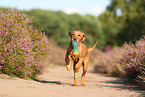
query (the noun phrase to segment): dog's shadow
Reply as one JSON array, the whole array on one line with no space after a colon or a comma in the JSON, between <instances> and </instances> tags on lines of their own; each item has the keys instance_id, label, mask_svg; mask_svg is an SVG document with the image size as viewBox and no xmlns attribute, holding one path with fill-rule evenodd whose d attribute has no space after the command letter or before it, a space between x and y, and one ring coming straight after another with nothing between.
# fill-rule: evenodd
<instances>
[{"instance_id":1,"label":"dog's shadow","mask_svg":"<svg viewBox=\"0 0 145 97\"><path fill-rule=\"evenodd\" d=\"M50 84L63 85L70 85L72 84L62 82L60 81L48 81L44 80L34 79L34 81L46 84L49 83Z\"/></svg>"}]
</instances>

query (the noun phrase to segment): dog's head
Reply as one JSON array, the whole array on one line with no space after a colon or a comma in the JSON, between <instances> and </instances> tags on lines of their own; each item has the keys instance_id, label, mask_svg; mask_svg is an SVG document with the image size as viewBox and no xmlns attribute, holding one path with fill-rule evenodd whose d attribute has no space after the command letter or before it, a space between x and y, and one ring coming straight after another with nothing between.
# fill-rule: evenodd
<instances>
[{"instance_id":1,"label":"dog's head","mask_svg":"<svg viewBox=\"0 0 145 97\"><path fill-rule=\"evenodd\" d=\"M69 34L70 36L72 41L81 42L83 42L84 41L86 37L85 34L79 31L75 30L76 31L70 31Z\"/></svg>"}]
</instances>

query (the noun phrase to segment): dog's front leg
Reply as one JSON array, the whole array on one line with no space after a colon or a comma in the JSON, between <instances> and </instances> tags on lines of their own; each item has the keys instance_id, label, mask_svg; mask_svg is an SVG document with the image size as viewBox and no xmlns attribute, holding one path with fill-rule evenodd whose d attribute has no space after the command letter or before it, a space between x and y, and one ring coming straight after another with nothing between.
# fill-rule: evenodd
<instances>
[{"instance_id":1,"label":"dog's front leg","mask_svg":"<svg viewBox=\"0 0 145 97\"><path fill-rule=\"evenodd\" d=\"M72 60L71 56L67 56L69 57L66 57L65 62L66 60L66 67L69 72L71 69Z\"/></svg>"},{"instance_id":2,"label":"dog's front leg","mask_svg":"<svg viewBox=\"0 0 145 97\"><path fill-rule=\"evenodd\" d=\"M79 61L78 62L74 64L74 84L73 82L72 86L77 86L78 82L78 78L77 73L78 72L80 67L81 67L83 60L83 58L79 58Z\"/></svg>"},{"instance_id":3,"label":"dog's front leg","mask_svg":"<svg viewBox=\"0 0 145 97\"><path fill-rule=\"evenodd\" d=\"M80 67L81 67L83 60L83 58L79 58L79 61L75 64L74 69L77 73L78 72Z\"/></svg>"},{"instance_id":4,"label":"dog's front leg","mask_svg":"<svg viewBox=\"0 0 145 97\"><path fill-rule=\"evenodd\" d=\"M77 72L74 72L74 84L73 82L72 86L77 86L78 82L78 79Z\"/></svg>"}]
</instances>

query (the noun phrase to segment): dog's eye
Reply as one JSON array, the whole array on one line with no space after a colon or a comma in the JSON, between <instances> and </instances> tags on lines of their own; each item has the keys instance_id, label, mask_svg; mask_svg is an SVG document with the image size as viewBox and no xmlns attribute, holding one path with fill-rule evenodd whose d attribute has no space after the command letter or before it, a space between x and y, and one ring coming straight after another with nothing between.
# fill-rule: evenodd
<instances>
[{"instance_id":1,"label":"dog's eye","mask_svg":"<svg viewBox=\"0 0 145 97\"><path fill-rule=\"evenodd\" d=\"M78 36L80 36L79 34Z\"/></svg>"},{"instance_id":2,"label":"dog's eye","mask_svg":"<svg viewBox=\"0 0 145 97\"><path fill-rule=\"evenodd\" d=\"M74 35L73 33L72 35Z\"/></svg>"}]
</instances>

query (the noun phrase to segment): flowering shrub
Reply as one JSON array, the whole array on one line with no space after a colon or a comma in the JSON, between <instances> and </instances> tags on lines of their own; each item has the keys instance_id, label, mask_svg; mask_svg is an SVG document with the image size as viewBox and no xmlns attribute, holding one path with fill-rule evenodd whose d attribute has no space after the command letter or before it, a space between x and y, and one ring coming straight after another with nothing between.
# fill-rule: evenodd
<instances>
[{"instance_id":1,"label":"flowering shrub","mask_svg":"<svg viewBox=\"0 0 145 97\"><path fill-rule=\"evenodd\" d=\"M144 85L145 85L145 35L144 38L138 41L137 40L135 45L131 44L133 45L129 45L126 43L124 44L124 48L123 52L124 52L123 56L120 60L120 61L124 68L125 76L130 80L136 81Z\"/></svg>"},{"instance_id":2,"label":"flowering shrub","mask_svg":"<svg viewBox=\"0 0 145 97\"><path fill-rule=\"evenodd\" d=\"M114 48L114 49L108 52L106 52L98 53L98 50L97 52L98 54L96 55L94 60L95 60L94 64L96 65L94 69L95 69L95 72L101 73L105 73L110 74L116 76L122 76L123 74L123 70L120 63L117 61L122 57L121 48Z\"/></svg>"},{"instance_id":3,"label":"flowering shrub","mask_svg":"<svg viewBox=\"0 0 145 97\"><path fill-rule=\"evenodd\" d=\"M17 76L21 78L35 78L38 74L42 73L42 71L46 64L46 61L48 53L48 40L46 36L40 31L36 29L32 29L34 28L30 25L31 23L31 19L29 20L26 16L25 14L21 14L18 12L16 13L15 14L13 10L12 11L8 11L4 12L0 11L0 68L3 73L13 76Z\"/></svg>"}]
</instances>

